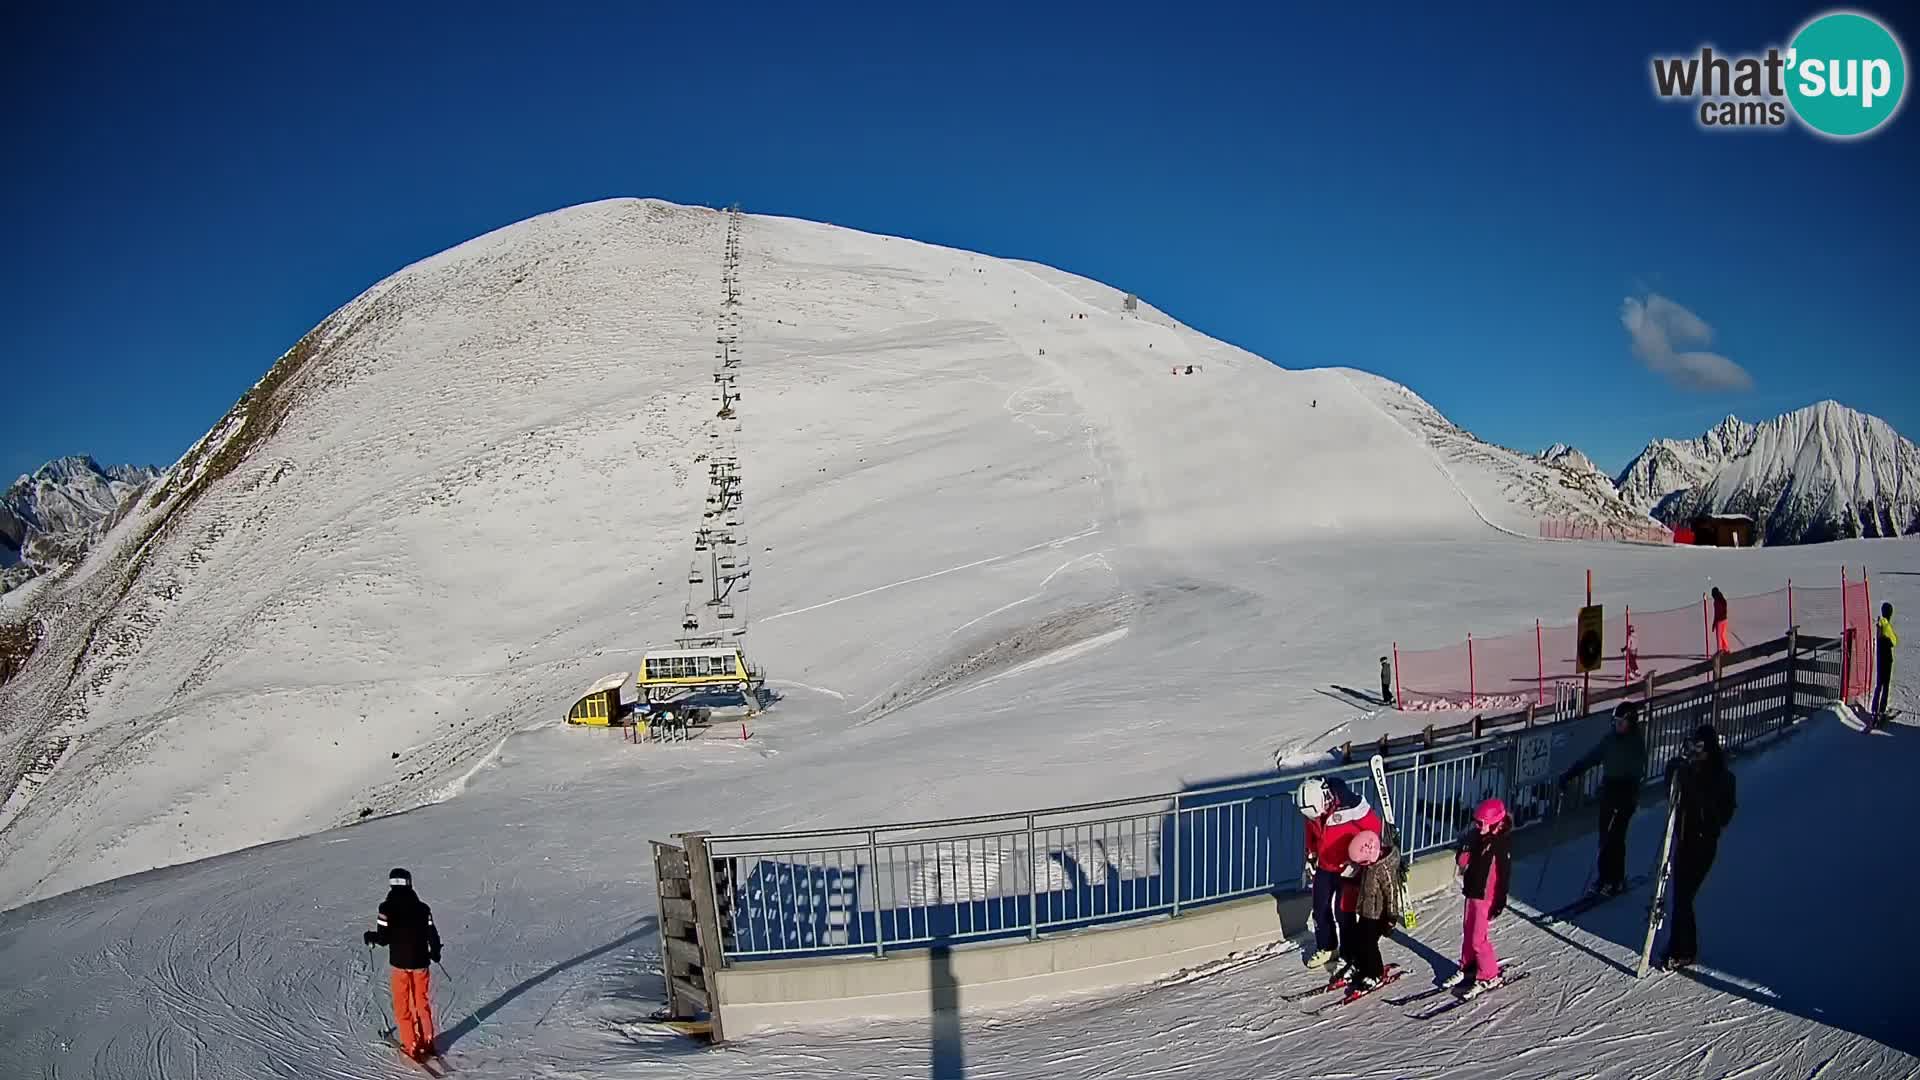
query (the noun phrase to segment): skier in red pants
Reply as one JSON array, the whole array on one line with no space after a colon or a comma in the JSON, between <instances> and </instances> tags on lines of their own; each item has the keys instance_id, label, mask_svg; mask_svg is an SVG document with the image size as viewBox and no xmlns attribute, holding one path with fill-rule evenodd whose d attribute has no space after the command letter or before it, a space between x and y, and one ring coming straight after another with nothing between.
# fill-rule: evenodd
<instances>
[{"instance_id":1,"label":"skier in red pants","mask_svg":"<svg viewBox=\"0 0 1920 1080\"><path fill-rule=\"evenodd\" d=\"M437 1055L430 997L430 964L440 960L442 946L429 906L420 900L412 887L410 873L403 868L394 868L389 875L390 892L379 906L374 930L364 932L363 941L369 946L388 946L391 970L391 987L397 1039L402 1051L418 1061Z\"/></svg>"}]
</instances>

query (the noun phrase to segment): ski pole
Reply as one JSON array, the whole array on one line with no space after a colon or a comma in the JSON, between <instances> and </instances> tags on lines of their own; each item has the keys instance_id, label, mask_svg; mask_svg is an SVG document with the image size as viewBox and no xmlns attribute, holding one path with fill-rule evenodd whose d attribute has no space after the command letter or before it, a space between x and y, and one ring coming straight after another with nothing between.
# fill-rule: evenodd
<instances>
[{"instance_id":1,"label":"ski pole","mask_svg":"<svg viewBox=\"0 0 1920 1080\"><path fill-rule=\"evenodd\" d=\"M368 944L366 958L371 980L373 980L376 1000L381 1000L377 978L377 967L372 960L374 946ZM382 1038L387 1038L397 1031L397 1023L390 1021L381 1033ZM380 1007L380 1014L383 1019L388 1019L388 1011L383 1001Z\"/></svg>"},{"instance_id":2,"label":"ski pole","mask_svg":"<svg viewBox=\"0 0 1920 1080\"><path fill-rule=\"evenodd\" d=\"M442 963L437 960L433 962L440 970L448 986L448 997L444 1009L450 1013L453 1009L458 996L456 984Z\"/></svg>"}]
</instances>

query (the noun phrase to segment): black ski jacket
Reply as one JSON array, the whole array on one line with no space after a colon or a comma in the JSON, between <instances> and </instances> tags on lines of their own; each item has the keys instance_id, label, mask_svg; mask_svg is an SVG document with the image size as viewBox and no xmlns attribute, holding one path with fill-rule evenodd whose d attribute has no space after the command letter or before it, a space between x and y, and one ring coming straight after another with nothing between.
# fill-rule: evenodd
<instances>
[{"instance_id":1,"label":"black ski jacket","mask_svg":"<svg viewBox=\"0 0 1920 1080\"><path fill-rule=\"evenodd\" d=\"M1466 861L1464 869L1464 893L1467 898L1491 900L1489 914L1497 916L1503 912L1506 905L1511 874L1511 829L1504 825L1491 835L1477 832L1466 840ZM1492 895L1488 894L1489 874L1491 870L1493 879Z\"/></svg>"},{"instance_id":2,"label":"black ski jacket","mask_svg":"<svg viewBox=\"0 0 1920 1080\"><path fill-rule=\"evenodd\" d=\"M1669 783L1678 776L1679 815L1676 824L1677 838L1684 843L1717 842L1722 831L1733 819L1737 806L1735 777L1726 766L1716 745L1705 760L1697 763L1675 758L1668 770Z\"/></svg>"},{"instance_id":3,"label":"black ski jacket","mask_svg":"<svg viewBox=\"0 0 1920 1080\"><path fill-rule=\"evenodd\" d=\"M424 970L441 955L441 943L429 906L420 900L412 888L407 886L393 886L387 897L379 906L374 930L366 936L370 944L383 945L389 948L389 962L393 968L405 970Z\"/></svg>"}]
</instances>

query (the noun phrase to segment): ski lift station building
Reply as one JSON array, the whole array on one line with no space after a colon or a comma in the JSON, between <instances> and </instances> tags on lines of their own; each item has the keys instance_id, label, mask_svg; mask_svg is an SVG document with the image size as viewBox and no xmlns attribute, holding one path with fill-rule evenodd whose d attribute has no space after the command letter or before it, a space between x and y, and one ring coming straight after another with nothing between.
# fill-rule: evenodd
<instances>
[{"instance_id":1,"label":"ski lift station building","mask_svg":"<svg viewBox=\"0 0 1920 1080\"><path fill-rule=\"evenodd\" d=\"M570 709L567 718L568 723L595 726L612 726L620 723L625 713L620 692L630 676L628 672L619 672L604 676L589 687Z\"/></svg>"},{"instance_id":2,"label":"ski lift station building","mask_svg":"<svg viewBox=\"0 0 1920 1080\"><path fill-rule=\"evenodd\" d=\"M639 700L646 702L664 702L689 693L701 691L735 691L749 696L760 681L760 674L750 666L738 647L730 645L713 646L651 651L644 653L636 684Z\"/></svg>"}]
</instances>

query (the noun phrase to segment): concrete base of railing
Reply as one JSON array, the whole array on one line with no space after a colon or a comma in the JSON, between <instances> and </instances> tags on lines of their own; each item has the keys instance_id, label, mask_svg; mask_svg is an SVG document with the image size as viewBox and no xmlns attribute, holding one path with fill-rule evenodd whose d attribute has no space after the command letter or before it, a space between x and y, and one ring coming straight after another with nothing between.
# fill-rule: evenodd
<instances>
[{"instance_id":1,"label":"concrete base of railing","mask_svg":"<svg viewBox=\"0 0 1920 1080\"><path fill-rule=\"evenodd\" d=\"M884 958L833 958L741 964L717 972L718 996L729 1037L778 1028L884 1018L926 1018L941 1010L994 1010L1024 1002L1143 983L1275 942L1305 930L1310 899L1292 894L1281 897L1266 896L1193 910L1179 916L1046 936L1037 940L960 945L941 953L919 948Z\"/></svg>"}]
</instances>

